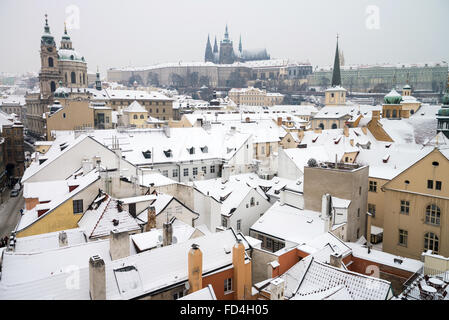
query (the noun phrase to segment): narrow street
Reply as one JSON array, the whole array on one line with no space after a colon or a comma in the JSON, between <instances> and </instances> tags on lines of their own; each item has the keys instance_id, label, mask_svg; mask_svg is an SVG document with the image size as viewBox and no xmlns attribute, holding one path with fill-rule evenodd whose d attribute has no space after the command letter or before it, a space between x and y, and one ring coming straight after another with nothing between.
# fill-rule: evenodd
<instances>
[{"instance_id":1,"label":"narrow street","mask_svg":"<svg viewBox=\"0 0 449 320\"><path fill-rule=\"evenodd\" d=\"M0 206L0 237L4 237L5 235L9 236L11 232L15 227L20 217L20 209L22 209L24 205L23 192L23 188L17 197L10 198L9 195L10 191L8 188L3 194L3 202Z\"/></svg>"}]
</instances>

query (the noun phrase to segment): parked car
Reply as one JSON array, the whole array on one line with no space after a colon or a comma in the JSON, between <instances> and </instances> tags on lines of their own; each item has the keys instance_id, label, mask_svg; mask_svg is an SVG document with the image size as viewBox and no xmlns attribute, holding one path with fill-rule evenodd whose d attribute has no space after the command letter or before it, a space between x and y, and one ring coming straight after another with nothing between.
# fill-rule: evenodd
<instances>
[{"instance_id":1,"label":"parked car","mask_svg":"<svg viewBox=\"0 0 449 320\"><path fill-rule=\"evenodd\" d=\"M13 189L10 193L10 197L17 197L19 194L19 190L15 189Z\"/></svg>"}]
</instances>

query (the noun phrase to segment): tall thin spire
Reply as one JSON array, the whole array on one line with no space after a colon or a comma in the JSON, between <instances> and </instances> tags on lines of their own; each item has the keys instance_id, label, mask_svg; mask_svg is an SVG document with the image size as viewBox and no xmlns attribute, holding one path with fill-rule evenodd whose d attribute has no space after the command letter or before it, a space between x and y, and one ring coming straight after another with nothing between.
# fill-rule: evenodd
<instances>
[{"instance_id":1,"label":"tall thin spire","mask_svg":"<svg viewBox=\"0 0 449 320\"><path fill-rule=\"evenodd\" d=\"M217 39L215 35L214 47L213 50L214 53L218 53L218 50Z\"/></svg>"},{"instance_id":2,"label":"tall thin spire","mask_svg":"<svg viewBox=\"0 0 449 320\"><path fill-rule=\"evenodd\" d=\"M241 36L240 34L239 47L239 52L242 53L242 41Z\"/></svg>"},{"instance_id":3,"label":"tall thin spire","mask_svg":"<svg viewBox=\"0 0 449 320\"><path fill-rule=\"evenodd\" d=\"M331 82L332 87L337 86L341 86L341 82L340 63L339 54L338 43L338 39L339 37L337 33L337 40L336 51L335 55L333 72L332 79L332 84Z\"/></svg>"},{"instance_id":4,"label":"tall thin spire","mask_svg":"<svg viewBox=\"0 0 449 320\"><path fill-rule=\"evenodd\" d=\"M206 47L205 52L205 62L209 62L208 61L212 62L214 57L213 54L209 35L208 35Z\"/></svg>"}]
</instances>

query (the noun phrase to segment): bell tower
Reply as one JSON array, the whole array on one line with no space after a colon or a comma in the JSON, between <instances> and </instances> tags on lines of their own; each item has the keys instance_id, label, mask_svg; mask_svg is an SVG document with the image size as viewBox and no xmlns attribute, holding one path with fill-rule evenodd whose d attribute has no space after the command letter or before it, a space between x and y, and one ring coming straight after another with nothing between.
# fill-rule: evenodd
<instances>
[{"instance_id":1,"label":"bell tower","mask_svg":"<svg viewBox=\"0 0 449 320\"><path fill-rule=\"evenodd\" d=\"M60 79L58 64L58 54L55 42L53 37L50 32L50 28L48 24L47 13L45 16L45 21L44 32L41 38L41 49L40 53L41 61L41 69L39 74L40 88L41 94L44 99L49 98L56 89L56 86Z\"/></svg>"}]
</instances>

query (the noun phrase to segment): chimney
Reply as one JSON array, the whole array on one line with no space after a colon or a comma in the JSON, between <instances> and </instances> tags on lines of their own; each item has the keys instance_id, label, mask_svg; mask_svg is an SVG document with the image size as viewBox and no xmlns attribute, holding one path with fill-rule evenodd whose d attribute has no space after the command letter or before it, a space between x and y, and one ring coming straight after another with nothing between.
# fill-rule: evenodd
<instances>
[{"instance_id":1,"label":"chimney","mask_svg":"<svg viewBox=\"0 0 449 320\"><path fill-rule=\"evenodd\" d=\"M345 137L349 137L349 128L346 124L344 127L344 135Z\"/></svg>"},{"instance_id":2,"label":"chimney","mask_svg":"<svg viewBox=\"0 0 449 320\"><path fill-rule=\"evenodd\" d=\"M130 256L130 248L129 235L127 231L120 231L116 229L112 230L111 229L110 238L110 251L111 259L114 260L120 259L126 257Z\"/></svg>"},{"instance_id":3,"label":"chimney","mask_svg":"<svg viewBox=\"0 0 449 320\"><path fill-rule=\"evenodd\" d=\"M163 128L163 130L167 138L170 138L170 133L171 135L170 128L168 125L164 125Z\"/></svg>"},{"instance_id":4,"label":"chimney","mask_svg":"<svg viewBox=\"0 0 449 320\"><path fill-rule=\"evenodd\" d=\"M365 126L364 125L361 129L364 135L368 134L367 133L367 127Z\"/></svg>"},{"instance_id":5,"label":"chimney","mask_svg":"<svg viewBox=\"0 0 449 320\"><path fill-rule=\"evenodd\" d=\"M105 262L100 256L96 255L89 258L89 282L90 296L92 300L106 300L106 285Z\"/></svg>"},{"instance_id":6,"label":"chimney","mask_svg":"<svg viewBox=\"0 0 449 320\"><path fill-rule=\"evenodd\" d=\"M278 126L282 126L282 117L277 117L277 124Z\"/></svg>"},{"instance_id":7,"label":"chimney","mask_svg":"<svg viewBox=\"0 0 449 320\"><path fill-rule=\"evenodd\" d=\"M156 228L156 213L155 208L154 206L150 206L148 209L147 214L148 220L145 229L146 232L150 231L152 229Z\"/></svg>"},{"instance_id":8,"label":"chimney","mask_svg":"<svg viewBox=\"0 0 449 320\"><path fill-rule=\"evenodd\" d=\"M189 294L197 291L202 289L202 253L197 244L192 244L191 248L188 254L188 276L189 290Z\"/></svg>"},{"instance_id":9,"label":"chimney","mask_svg":"<svg viewBox=\"0 0 449 320\"><path fill-rule=\"evenodd\" d=\"M35 163L36 161L39 165L39 157L40 153L41 152L37 151L35 153Z\"/></svg>"},{"instance_id":10,"label":"chimney","mask_svg":"<svg viewBox=\"0 0 449 320\"><path fill-rule=\"evenodd\" d=\"M83 175L85 175L91 171L93 170L93 162L91 160L87 159L83 159L82 163Z\"/></svg>"},{"instance_id":11,"label":"chimney","mask_svg":"<svg viewBox=\"0 0 449 320\"><path fill-rule=\"evenodd\" d=\"M380 110L373 110L372 113L372 120L380 120Z\"/></svg>"},{"instance_id":12,"label":"chimney","mask_svg":"<svg viewBox=\"0 0 449 320\"><path fill-rule=\"evenodd\" d=\"M335 267L340 268L342 267L342 255L340 253L334 252L330 255L330 265Z\"/></svg>"},{"instance_id":13,"label":"chimney","mask_svg":"<svg viewBox=\"0 0 449 320\"><path fill-rule=\"evenodd\" d=\"M350 139L350 141L349 141L351 146L354 146L354 139Z\"/></svg>"},{"instance_id":14,"label":"chimney","mask_svg":"<svg viewBox=\"0 0 449 320\"><path fill-rule=\"evenodd\" d=\"M304 137L304 130L300 130L299 132L298 130L298 138L300 142L301 142Z\"/></svg>"},{"instance_id":15,"label":"chimney","mask_svg":"<svg viewBox=\"0 0 449 320\"><path fill-rule=\"evenodd\" d=\"M246 117L245 120L246 123L249 123L250 122L250 118L248 117Z\"/></svg>"},{"instance_id":16,"label":"chimney","mask_svg":"<svg viewBox=\"0 0 449 320\"><path fill-rule=\"evenodd\" d=\"M331 196L328 194L324 194L322 197L322 202L321 215L324 220L324 232L329 232L330 223L331 205Z\"/></svg>"},{"instance_id":17,"label":"chimney","mask_svg":"<svg viewBox=\"0 0 449 320\"><path fill-rule=\"evenodd\" d=\"M234 271L233 288L235 292L234 300L245 300L245 248L243 244L239 238L237 242L232 249L232 258Z\"/></svg>"},{"instance_id":18,"label":"chimney","mask_svg":"<svg viewBox=\"0 0 449 320\"><path fill-rule=\"evenodd\" d=\"M221 178L223 184L227 182L229 180L230 174L230 167L226 165L223 165L222 169Z\"/></svg>"},{"instance_id":19,"label":"chimney","mask_svg":"<svg viewBox=\"0 0 449 320\"><path fill-rule=\"evenodd\" d=\"M314 130L314 133L322 133L322 129L318 127L319 128L315 128Z\"/></svg>"},{"instance_id":20,"label":"chimney","mask_svg":"<svg viewBox=\"0 0 449 320\"><path fill-rule=\"evenodd\" d=\"M280 205L284 205L285 203L285 191L280 191L280 195L279 202L280 200Z\"/></svg>"},{"instance_id":21,"label":"chimney","mask_svg":"<svg viewBox=\"0 0 449 320\"><path fill-rule=\"evenodd\" d=\"M168 222L163 223L163 246L168 246L172 244L173 236L173 229L172 222L170 221L166 221Z\"/></svg>"},{"instance_id":22,"label":"chimney","mask_svg":"<svg viewBox=\"0 0 449 320\"><path fill-rule=\"evenodd\" d=\"M280 278L276 278L270 282L270 300L283 300L285 299L284 290L285 282L284 280Z\"/></svg>"},{"instance_id":23,"label":"chimney","mask_svg":"<svg viewBox=\"0 0 449 320\"><path fill-rule=\"evenodd\" d=\"M64 247L68 245L68 240L67 235L65 231L61 231L60 233L59 231L59 247Z\"/></svg>"}]
</instances>

